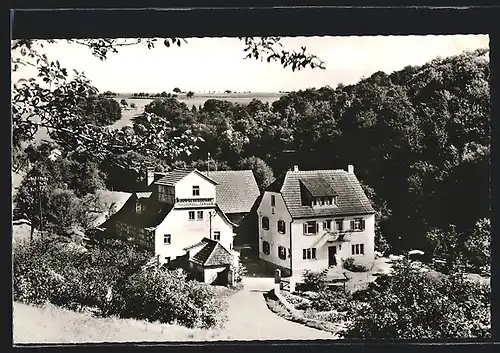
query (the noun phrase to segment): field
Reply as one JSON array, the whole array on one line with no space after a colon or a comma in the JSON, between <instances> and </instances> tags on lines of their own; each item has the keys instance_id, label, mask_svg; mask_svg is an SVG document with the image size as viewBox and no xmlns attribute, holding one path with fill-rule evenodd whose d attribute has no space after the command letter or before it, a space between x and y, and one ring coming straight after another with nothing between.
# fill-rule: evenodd
<instances>
[{"instance_id":1,"label":"field","mask_svg":"<svg viewBox=\"0 0 500 353\"><path fill-rule=\"evenodd\" d=\"M178 95L177 100L186 104L190 109L193 105L197 107L202 106L209 99L215 99L226 100L234 103L247 104L253 99L257 99L265 102L272 103L285 94L279 93L252 93L212 94L200 93L191 98L188 98L184 95ZM137 106L134 108L130 108L122 109L122 118L111 126L113 128L120 128L132 124L131 118L143 112L145 106L151 102L152 98L144 99L131 98L131 94L119 94L114 98L119 102L123 99L125 99L129 105L133 103ZM42 128L35 134L35 143L39 143L43 140L50 140L47 133L46 129Z\"/></svg>"},{"instance_id":2,"label":"field","mask_svg":"<svg viewBox=\"0 0 500 353\"><path fill-rule=\"evenodd\" d=\"M234 103L247 104L253 99L257 99L266 102L271 103L279 99L284 94L274 93L243 93L239 94L204 94L196 95L192 98L188 98L183 95L178 96L177 100L186 104L190 109L194 104L197 108L201 105L202 107L207 99L215 99L226 100ZM130 98L131 95L121 94L115 98L118 102L125 98L129 106L133 103L137 106L134 108L130 108L122 109L122 118L111 126L114 128L120 128L131 124L131 119L135 116L143 112L145 106L150 103L153 99L144 99Z\"/></svg>"}]
</instances>

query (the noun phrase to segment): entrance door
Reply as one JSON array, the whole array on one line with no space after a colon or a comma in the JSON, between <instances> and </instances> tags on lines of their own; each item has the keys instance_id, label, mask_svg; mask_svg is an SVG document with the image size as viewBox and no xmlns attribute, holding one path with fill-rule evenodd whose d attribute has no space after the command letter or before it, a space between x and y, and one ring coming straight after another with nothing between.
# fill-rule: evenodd
<instances>
[{"instance_id":1,"label":"entrance door","mask_svg":"<svg viewBox=\"0 0 500 353\"><path fill-rule=\"evenodd\" d=\"M338 265L337 264L336 257L336 252L337 250L336 246L329 246L328 249L328 265L329 267Z\"/></svg>"}]
</instances>

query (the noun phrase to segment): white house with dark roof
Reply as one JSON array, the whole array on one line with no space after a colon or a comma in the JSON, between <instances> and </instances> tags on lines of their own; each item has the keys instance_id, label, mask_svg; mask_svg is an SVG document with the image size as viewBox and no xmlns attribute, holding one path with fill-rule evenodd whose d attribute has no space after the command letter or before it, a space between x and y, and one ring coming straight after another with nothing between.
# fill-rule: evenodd
<instances>
[{"instance_id":1,"label":"white house with dark roof","mask_svg":"<svg viewBox=\"0 0 500 353\"><path fill-rule=\"evenodd\" d=\"M319 270L341 265L344 260L350 257L366 262L374 261L374 246L375 212L370 201L365 194L354 172L354 167L350 164L347 170L322 170L300 171L297 166L280 177L264 191L257 212L258 216L259 258L266 263L281 269L284 275L295 275L307 270Z\"/></svg>"},{"instance_id":2,"label":"white house with dark roof","mask_svg":"<svg viewBox=\"0 0 500 353\"><path fill-rule=\"evenodd\" d=\"M120 236L132 240L154 252L160 263L164 264L187 254L186 247L199 243L205 238L215 241L230 253L237 255L233 250L234 225L218 205L217 181L195 169L177 169L167 173L156 173L154 177L149 179L148 191L134 193L120 210L101 226L115 232Z\"/></svg>"}]
</instances>

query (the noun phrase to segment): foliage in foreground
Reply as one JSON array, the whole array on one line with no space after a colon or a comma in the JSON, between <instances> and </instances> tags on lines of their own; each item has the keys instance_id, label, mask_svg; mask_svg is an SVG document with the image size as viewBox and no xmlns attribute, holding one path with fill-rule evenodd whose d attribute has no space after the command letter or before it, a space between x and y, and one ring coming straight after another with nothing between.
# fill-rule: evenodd
<instances>
[{"instance_id":1,"label":"foliage in foreground","mask_svg":"<svg viewBox=\"0 0 500 353\"><path fill-rule=\"evenodd\" d=\"M225 303L211 286L192 280L187 280L186 274L181 270L169 271L157 270L155 271L141 271L136 273L127 281L116 287L117 294L112 299L109 312L125 318L132 318L143 319L154 322L159 321L165 323L177 323L190 328L196 327L207 328L220 326L225 321Z\"/></svg>"},{"instance_id":2,"label":"foliage in foreground","mask_svg":"<svg viewBox=\"0 0 500 353\"><path fill-rule=\"evenodd\" d=\"M52 236L42 239L35 239L32 243L26 242L17 243L14 249L13 268L13 300L29 304L41 305L48 302L74 310L93 308L101 315L111 315L169 323L175 322L190 327L213 327L221 324L224 320L224 302L211 286L194 281L188 281L184 274L168 271L153 272L140 269L153 255L117 240L107 240L88 246L78 245L58 236Z\"/></svg>"},{"instance_id":3,"label":"foliage in foreground","mask_svg":"<svg viewBox=\"0 0 500 353\"><path fill-rule=\"evenodd\" d=\"M357 300L351 302L348 316L350 321L347 328L343 333L344 338L392 339L487 338L491 336L491 287L464 280L460 275L444 276L437 276L422 272L411 266L409 261L405 260L395 264L392 275L383 275L374 282L365 293L359 293Z\"/></svg>"}]
</instances>

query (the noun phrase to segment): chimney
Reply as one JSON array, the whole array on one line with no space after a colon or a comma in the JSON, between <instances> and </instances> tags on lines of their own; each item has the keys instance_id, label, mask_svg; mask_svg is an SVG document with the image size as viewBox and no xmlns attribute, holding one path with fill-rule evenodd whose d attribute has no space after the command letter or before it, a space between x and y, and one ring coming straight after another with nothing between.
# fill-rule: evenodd
<instances>
[{"instance_id":1,"label":"chimney","mask_svg":"<svg viewBox=\"0 0 500 353\"><path fill-rule=\"evenodd\" d=\"M354 166L352 165L348 165L348 173L353 174L354 174Z\"/></svg>"},{"instance_id":2,"label":"chimney","mask_svg":"<svg viewBox=\"0 0 500 353\"><path fill-rule=\"evenodd\" d=\"M293 171L297 172L298 170L299 172L299 168L298 165L294 165L293 167Z\"/></svg>"}]
</instances>

